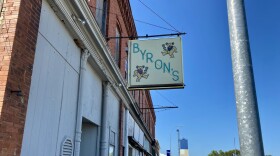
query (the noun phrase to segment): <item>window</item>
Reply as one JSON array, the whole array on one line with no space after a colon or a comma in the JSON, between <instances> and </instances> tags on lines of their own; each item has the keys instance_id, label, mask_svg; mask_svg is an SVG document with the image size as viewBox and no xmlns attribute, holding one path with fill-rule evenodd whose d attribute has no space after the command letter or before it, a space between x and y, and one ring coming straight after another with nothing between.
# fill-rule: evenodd
<instances>
[{"instance_id":1,"label":"window","mask_svg":"<svg viewBox=\"0 0 280 156\"><path fill-rule=\"evenodd\" d=\"M129 151L128 156L133 156L133 149L130 145L129 147Z\"/></svg>"},{"instance_id":2,"label":"window","mask_svg":"<svg viewBox=\"0 0 280 156\"><path fill-rule=\"evenodd\" d=\"M148 128L149 128L149 109L147 113L146 123Z\"/></svg>"},{"instance_id":3,"label":"window","mask_svg":"<svg viewBox=\"0 0 280 156\"><path fill-rule=\"evenodd\" d=\"M107 14L108 0L104 0L103 3L102 19L102 22L101 31L104 36L106 36L106 28Z\"/></svg>"},{"instance_id":4,"label":"window","mask_svg":"<svg viewBox=\"0 0 280 156\"><path fill-rule=\"evenodd\" d=\"M139 90L139 101L138 99L139 103L142 102L142 90Z\"/></svg>"},{"instance_id":5,"label":"window","mask_svg":"<svg viewBox=\"0 0 280 156\"><path fill-rule=\"evenodd\" d=\"M107 18L108 4L108 0L96 0L96 19L99 26L103 35L106 36L106 24Z\"/></svg>"},{"instance_id":6,"label":"window","mask_svg":"<svg viewBox=\"0 0 280 156\"><path fill-rule=\"evenodd\" d=\"M114 149L115 147L111 145L110 144L109 151L109 156L114 156Z\"/></svg>"},{"instance_id":7,"label":"window","mask_svg":"<svg viewBox=\"0 0 280 156\"><path fill-rule=\"evenodd\" d=\"M109 144L109 156L114 156L115 154L115 132L111 131L110 130L109 142L110 146Z\"/></svg>"},{"instance_id":8,"label":"window","mask_svg":"<svg viewBox=\"0 0 280 156\"><path fill-rule=\"evenodd\" d=\"M126 58L125 63L125 78L127 81L127 77L128 65L128 60Z\"/></svg>"},{"instance_id":9,"label":"window","mask_svg":"<svg viewBox=\"0 0 280 156\"><path fill-rule=\"evenodd\" d=\"M116 35L115 50L115 61L118 66L119 66L120 62L120 38L117 37L120 37L120 31L118 27L116 29Z\"/></svg>"}]
</instances>

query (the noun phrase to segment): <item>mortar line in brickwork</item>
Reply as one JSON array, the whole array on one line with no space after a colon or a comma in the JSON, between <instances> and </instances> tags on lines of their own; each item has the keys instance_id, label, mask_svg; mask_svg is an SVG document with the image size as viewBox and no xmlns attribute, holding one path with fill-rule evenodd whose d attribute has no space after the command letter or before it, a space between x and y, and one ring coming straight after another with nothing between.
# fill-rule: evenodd
<instances>
[{"instance_id":1,"label":"mortar line in brickwork","mask_svg":"<svg viewBox=\"0 0 280 156\"><path fill-rule=\"evenodd\" d=\"M5 18L4 14L2 17L3 17L2 21L3 23L0 28L1 30L1 34L6 33L7 35L7 37L6 37L3 35L1 35L4 42L4 48L6 52L6 54L9 54L9 52L12 48L9 38L8 27L5 19L4 16ZM5 29L1 29L3 28L3 25L5 25Z\"/></svg>"}]
</instances>

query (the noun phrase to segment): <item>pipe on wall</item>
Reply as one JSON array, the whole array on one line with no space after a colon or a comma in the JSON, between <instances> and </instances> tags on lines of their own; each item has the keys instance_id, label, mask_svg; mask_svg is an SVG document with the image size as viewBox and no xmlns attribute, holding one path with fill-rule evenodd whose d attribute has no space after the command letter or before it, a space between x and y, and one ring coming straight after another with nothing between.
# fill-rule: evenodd
<instances>
[{"instance_id":1,"label":"pipe on wall","mask_svg":"<svg viewBox=\"0 0 280 156\"><path fill-rule=\"evenodd\" d=\"M82 83L86 82L84 80L86 69L87 60L90 55L90 53L87 49L83 49L82 52L80 63L80 73L79 78L78 95L77 111L76 120L76 126L75 139L75 143L74 156L79 156L80 154L80 149L82 129L82 102L83 88L84 84Z\"/></svg>"},{"instance_id":2,"label":"pipe on wall","mask_svg":"<svg viewBox=\"0 0 280 156\"><path fill-rule=\"evenodd\" d=\"M128 120L129 115L129 111L126 107L125 109L125 125L124 132L125 130L124 137L124 148L125 146L124 151L124 156L128 156L129 147L128 142L128 122L129 118Z\"/></svg>"},{"instance_id":3,"label":"pipe on wall","mask_svg":"<svg viewBox=\"0 0 280 156\"><path fill-rule=\"evenodd\" d=\"M109 82L104 82L103 84L103 88L102 105L102 112L101 132L100 152L100 156L107 156L108 154L108 149L109 145L108 140L108 134L109 134L107 130L107 120L108 122L107 115L108 117L107 112L108 100L108 96L110 84Z\"/></svg>"}]
</instances>

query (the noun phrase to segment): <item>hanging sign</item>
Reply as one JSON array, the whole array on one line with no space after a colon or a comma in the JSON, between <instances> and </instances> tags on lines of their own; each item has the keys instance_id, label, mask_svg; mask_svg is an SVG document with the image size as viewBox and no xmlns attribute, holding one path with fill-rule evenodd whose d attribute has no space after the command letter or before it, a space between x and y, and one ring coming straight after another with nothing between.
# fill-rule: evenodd
<instances>
[{"instance_id":1,"label":"hanging sign","mask_svg":"<svg viewBox=\"0 0 280 156\"><path fill-rule=\"evenodd\" d=\"M175 38L156 39L150 40L129 40L128 57L128 90L139 89L153 89L176 88L184 88L183 70L182 59L182 39L179 37Z\"/></svg>"}]
</instances>

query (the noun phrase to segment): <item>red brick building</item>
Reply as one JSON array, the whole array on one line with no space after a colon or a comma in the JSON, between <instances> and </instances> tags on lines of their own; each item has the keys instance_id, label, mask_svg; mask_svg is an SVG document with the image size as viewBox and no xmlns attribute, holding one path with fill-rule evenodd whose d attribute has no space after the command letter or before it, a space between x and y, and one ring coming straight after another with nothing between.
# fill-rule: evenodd
<instances>
[{"instance_id":1,"label":"red brick building","mask_svg":"<svg viewBox=\"0 0 280 156\"><path fill-rule=\"evenodd\" d=\"M136 30L128 0L75 0L71 1L39 0L32 1L24 0L0 0L0 26L1 30L0 37L0 155L61 155L65 154L82 155L155 155L155 127L156 117L153 109L142 109L153 107L149 91L140 90L129 92L126 88L126 62L127 54L126 49L128 39L122 38L109 39L109 37L126 36L137 36ZM66 147L72 147L68 151Z\"/></svg>"}]
</instances>

